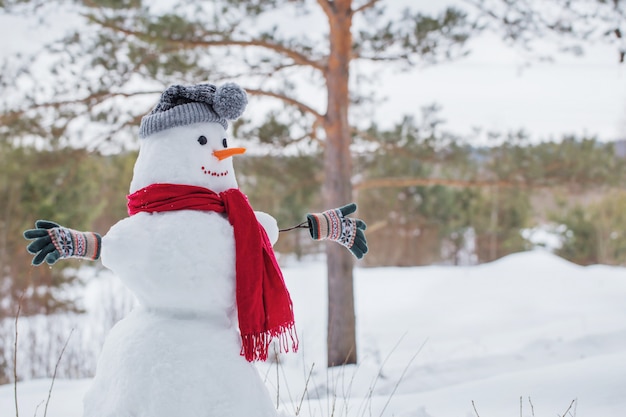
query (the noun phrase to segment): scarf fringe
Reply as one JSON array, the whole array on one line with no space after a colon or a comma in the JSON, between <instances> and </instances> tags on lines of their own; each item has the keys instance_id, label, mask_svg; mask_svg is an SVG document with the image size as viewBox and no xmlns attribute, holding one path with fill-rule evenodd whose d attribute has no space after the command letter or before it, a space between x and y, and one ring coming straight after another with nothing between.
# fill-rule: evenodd
<instances>
[{"instance_id":1,"label":"scarf fringe","mask_svg":"<svg viewBox=\"0 0 626 417\"><path fill-rule=\"evenodd\" d=\"M278 343L280 353L286 353L290 351L298 352L299 341L294 323L290 323L261 333L241 335L242 345L240 355L245 357L247 361L251 362L260 360L261 362L267 360L270 344L275 337Z\"/></svg>"}]
</instances>

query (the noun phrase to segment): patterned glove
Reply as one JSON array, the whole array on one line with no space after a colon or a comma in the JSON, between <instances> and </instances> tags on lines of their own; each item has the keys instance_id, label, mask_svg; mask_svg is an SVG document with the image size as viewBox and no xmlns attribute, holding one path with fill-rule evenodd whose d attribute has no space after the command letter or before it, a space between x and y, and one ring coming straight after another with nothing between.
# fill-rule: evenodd
<instances>
[{"instance_id":1,"label":"patterned glove","mask_svg":"<svg viewBox=\"0 0 626 417\"><path fill-rule=\"evenodd\" d=\"M349 249L356 258L361 259L368 251L367 243L364 233L366 225L362 220L346 217L349 214L355 212L357 207L354 202L340 208L328 210L321 213L311 213L307 214L308 226L312 238L316 240L324 240L326 239L335 241Z\"/></svg>"},{"instance_id":2,"label":"patterned glove","mask_svg":"<svg viewBox=\"0 0 626 417\"><path fill-rule=\"evenodd\" d=\"M23 235L26 239L35 240L27 246L28 252L35 255L32 261L32 265L40 265L44 260L50 265L54 264L57 260L71 257L92 260L97 260L100 256L101 242L101 236L96 233L90 232L81 232L63 227L53 222L39 219L36 223L36 229L30 229L25 231Z\"/></svg>"}]
</instances>

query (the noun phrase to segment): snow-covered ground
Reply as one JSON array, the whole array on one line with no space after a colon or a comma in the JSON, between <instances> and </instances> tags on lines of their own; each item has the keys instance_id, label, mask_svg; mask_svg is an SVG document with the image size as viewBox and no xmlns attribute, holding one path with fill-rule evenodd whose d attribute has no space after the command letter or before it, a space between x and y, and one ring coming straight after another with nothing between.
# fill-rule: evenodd
<instances>
[{"instance_id":1,"label":"snow-covered ground","mask_svg":"<svg viewBox=\"0 0 626 417\"><path fill-rule=\"evenodd\" d=\"M299 353L282 355L279 363L269 362L258 366L273 399L285 415L314 416L479 417L566 415L579 416L626 416L626 269L606 266L578 267L542 250L512 255L493 263L478 266L356 269L355 276L359 365L327 369L325 363L326 288L324 266L320 263L301 263L283 268L293 298L301 344ZM83 397L90 380L56 380L47 407L47 417L80 417ZM51 380L36 380L18 384L19 415L43 416ZM0 386L0 417L15 415L14 386Z\"/></svg>"}]
</instances>

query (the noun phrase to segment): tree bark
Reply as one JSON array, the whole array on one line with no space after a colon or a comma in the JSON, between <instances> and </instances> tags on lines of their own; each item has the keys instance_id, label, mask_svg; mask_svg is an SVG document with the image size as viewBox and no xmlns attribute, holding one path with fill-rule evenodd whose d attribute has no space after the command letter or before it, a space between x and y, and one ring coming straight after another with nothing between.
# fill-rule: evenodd
<instances>
[{"instance_id":1,"label":"tree bark","mask_svg":"<svg viewBox=\"0 0 626 417\"><path fill-rule=\"evenodd\" d=\"M329 18L330 30L330 49L327 68L325 72L328 102L327 112L324 119L324 127L326 135L326 142L324 162L325 173L324 188L325 203L327 207L339 207L352 201L352 190L351 179L352 169L350 149L351 137L348 117L349 103L349 69L352 45L351 25L352 19L351 0L337 0L332 2L320 0ZM328 283L328 329L327 333L328 367L356 363L357 359L356 346L356 324L354 308L353 279L353 261L349 252L331 242L326 246Z\"/></svg>"}]
</instances>

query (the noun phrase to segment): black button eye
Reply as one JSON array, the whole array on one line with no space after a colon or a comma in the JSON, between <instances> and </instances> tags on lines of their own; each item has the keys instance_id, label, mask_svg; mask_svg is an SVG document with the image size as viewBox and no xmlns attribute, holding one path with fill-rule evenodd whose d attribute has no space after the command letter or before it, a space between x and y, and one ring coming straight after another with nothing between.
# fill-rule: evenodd
<instances>
[{"instance_id":1,"label":"black button eye","mask_svg":"<svg viewBox=\"0 0 626 417\"><path fill-rule=\"evenodd\" d=\"M202 135L198 139L198 143L201 145L206 145L208 141L206 137Z\"/></svg>"},{"instance_id":2,"label":"black button eye","mask_svg":"<svg viewBox=\"0 0 626 417\"><path fill-rule=\"evenodd\" d=\"M226 148L228 147L227 139L225 138L223 138L222 143L223 147Z\"/></svg>"}]
</instances>

